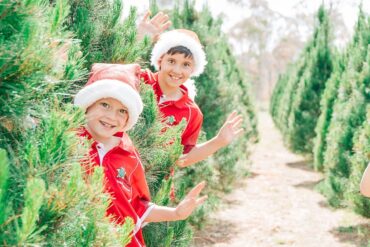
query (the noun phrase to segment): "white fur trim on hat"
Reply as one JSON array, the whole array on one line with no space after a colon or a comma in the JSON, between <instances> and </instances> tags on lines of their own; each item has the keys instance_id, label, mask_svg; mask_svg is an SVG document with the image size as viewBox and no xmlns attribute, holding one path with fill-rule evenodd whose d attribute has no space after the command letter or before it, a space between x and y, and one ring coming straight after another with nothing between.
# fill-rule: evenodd
<instances>
[{"instance_id":1,"label":"white fur trim on hat","mask_svg":"<svg viewBox=\"0 0 370 247\"><path fill-rule=\"evenodd\" d=\"M97 101L104 98L113 98L121 102L128 109L128 113L129 117L126 125L124 131L131 129L136 123L143 108L143 104L140 96L138 92L129 85L123 82L116 80L104 79L95 82L86 86L79 91L76 95L74 100L74 104L84 109L86 109Z\"/></svg>"},{"instance_id":2,"label":"white fur trim on hat","mask_svg":"<svg viewBox=\"0 0 370 247\"><path fill-rule=\"evenodd\" d=\"M184 33L174 30L161 34L152 51L151 58L151 63L158 71L159 67L158 60L166 53L172 48L178 46L183 46L189 49L192 53L195 65L194 71L190 76L199 76L204 70L204 68L207 63L205 54L203 49L200 43L190 36Z\"/></svg>"},{"instance_id":3,"label":"white fur trim on hat","mask_svg":"<svg viewBox=\"0 0 370 247\"><path fill-rule=\"evenodd\" d=\"M192 79L187 79L189 80L185 81L183 85L187 88L188 92L188 97L194 101L197 93L197 90L195 85L195 81Z\"/></svg>"}]
</instances>

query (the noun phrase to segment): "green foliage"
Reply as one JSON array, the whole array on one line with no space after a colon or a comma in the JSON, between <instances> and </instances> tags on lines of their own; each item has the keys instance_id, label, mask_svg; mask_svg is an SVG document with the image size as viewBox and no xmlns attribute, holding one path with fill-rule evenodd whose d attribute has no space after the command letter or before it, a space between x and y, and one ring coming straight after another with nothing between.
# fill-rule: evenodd
<instances>
[{"instance_id":1,"label":"green foliage","mask_svg":"<svg viewBox=\"0 0 370 247\"><path fill-rule=\"evenodd\" d=\"M327 145L327 135L329 131L328 129L333 116L334 103L338 96L340 92L338 90L339 86L342 81L342 77L347 75L349 67L353 67L353 51L359 46L363 46L366 44L360 44L367 41L361 36L366 35L365 18L364 13L360 10L358 21L354 34L352 41L347 47L344 53L337 56L335 60L333 71L322 98L321 105L322 112L319 119L316 129L317 136L315 140L314 155L314 165L316 169L321 170L323 169L324 159L324 155L326 151Z\"/></svg>"},{"instance_id":2,"label":"green foliage","mask_svg":"<svg viewBox=\"0 0 370 247\"><path fill-rule=\"evenodd\" d=\"M69 7L66 1L58 0L51 4L47 1L3 1L0 5L0 34L0 102L2 106L0 112L1 125L0 130L0 160L1 164L0 173L0 243L5 246L36 245L63 246L87 246L96 245L114 246L126 244L130 239L129 235L133 228L132 222L122 226L115 226L105 214L109 201L109 195L103 193L103 171L99 168L92 177L86 178L79 163L87 151L88 144L76 137L75 130L84 123L84 114L65 102L69 102L74 89L73 82L80 80L86 75L86 71L82 66L85 62L81 55L80 46L72 39L70 33L64 31L65 18L69 13ZM5 151L9 154L7 160Z\"/></svg>"},{"instance_id":3,"label":"green foliage","mask_svg":"<svg viewBox=\"0 0 370 247\"><path fill-rule=\"evenodd\" d=\"M327 147L324 156L324 169L332 178L328 184L327 191L333 190L336 192L334 198L329 196L329 200L340 202L344 199L344 193L346 189L351 170L350 165L352 159L354 143L353 140L355 132L363 124L366 119L366 109L370 101L370 79L369 60L370 56L369 52L370 36L368 20L360 13L357 30L355 31L360 32L354 36L357 44L349 48L349 55L346 69L342 74L337 96L334 106L328 132L326 137ZM333 205L338 207L341 203Z\"/></svg>"},{"instance_id":4,"label":"green foliage","mask_svg":"<svg viewBox=\"0 0 370 247\"><path fill-rule=\"evenodd\" d=\"M34 111L33 108L37 102L46 102L54 95L59 93L68 94L71 88L70 83L63 83L59 73L64 72L60 67L63 62L58 57L60 51L66 38L65 34L60 33L62 27L52 26L48 19L53 17L57 14L42 1L29 1L25 2L21 1L6 1L2 3L2 17L0 20L0 46L5 48L0 50L0 102L2 105L0 112L2 126L5 130L11 128L14 130L24 128L24 125L30 123L24 119Z\"/></svg>"},{"instance_id":5,"label":"green foliage","mask_svg":"<svg viewBox=\"0 0 370 247\"><path fill-rule=\"evenodd\" d=\"M270 111L276 125L282 132L286 143L293 151L301 153L310 153L313 148L313 140L315 136L315 128L321 111L320 106L321 97L332 70L332 57L330 47L329 49L330 41L329 22L328 15L322 5L317 13L317 24L312 38L307 44L298 61L294 64L289 66L286 73L280 76L274 91L270 107Z\"/></svg>"},{"instance_id":6,"label":"green foliage","mask_svg":"<svg viewBox=\"0 0 370 247\"><path fill-rule=\"evenodd\" d=\"M130 9L130 15L124 21L122 17L123 2L120 0L109 1L93 0L70 0L71 10L65 25L68 30L73 31L77 38L81 40L82 51L86 59L86 67L89 68L92 63L104 62L107 63L127 63L136 62L147 53L150 46L149 38L146 38L141 41L136 41L137 31L135 23L136 17L136 9Z\"/></svg>"},{"instance_id":7,"label":"green foliage","mask_svg":"<svg viewBox=\"0 0 370 247\"><path fill-rule=\"evenodd\" d=\"M9 175L9 162L6 154L6 150L0 149L0 210L3 214L0 214L0 226L4 224L7 218L9 210L9 208L7 208L6 199L8 191Z\"/></svg>"},{"instance_id":8,"label":"green foliage","mask_svg":"<svg viewBox=\"0 0 370 247\"><path fill-rule=\"evenodd\" d=\"M326 179L320 186L321 192L327 196L330 205L338 207L350 205L356 212L369 217L369 200L359 195L359 185L362 174L369 160L369 123L370 83L370 58L369 51L370 37L369 18L360 10L357 24L355 30L353 40L349 43L344 52L338 51L333 58L330 54L328 35L328 22L325 12L321 7L318 14L318 18L321 25L315 30L314 37L306 46L305 51L296 64L291 65L285 74L280 77L271 101L270 111L277 126L282 132L290 147L295 151L307 153L313 152L315 169L323 171ZM311 132L313 126L316 133ZM312 139L314 144L312 150Z\"/></svg>"},{"instance_id":9,"label":"green foliage","mask_svg":"<svg viewBox=\"0 0 370 247\"><path fill-rule=\"evenodd\" d=\"M367 114L366 119L361 127L356 132L354 136L354 153L351 159L350 164L351 170L349 182L349 185L345 193L345 197L356 212L367 217L370 217L370 199L360 195L359 190L359 186L362 176L362 175L370 160L370 121L369 123L370 115L370 105L367 105Z\"/></svg>"},{"instance_id":10,"label":"green foliage","mask_svg":"<svg viewBox=\"0 0 370 247\"><path fill-rule=\"evenodd\" d=\"M33 178L28 180L26 185L24 198L25 202L24 207L21 218L22 225L21 228L17 229L18 241L19 245L24 245L28 243L30 244L36 240L37 241L35 232L36 228L36 221L38 220L39 212L41 206L44 199L45 187L45 182L41 179Z\"/></svg>"},{"instance_id":11,"label":"green foliage","mask_svg":"<svg viewBox=\"0 0 370 247\"><path fill-rule=\"evenodd\" d=\"M288 130L288 117L290 113L294 94L296 90L298 84L302 76L306 63L305 65L304 55L301 56L295 65L289 66L286 73L280 76L273 93L273 100L272 105L275 105L274 109L274 113L272 116L276 126L280 129L283 134L284 139L286 142ZM309 52L311 48L309 43L306 47L303 53L304 54ZM280 91L277 90L281 87Z\"/></svg>"},{"instance_id":12,"label":"green foliage","mask_svg":"<svg viewBox=\"0 0 370 247\"><path fill-rule=\"evenodd\" d=\"M346 57L344 56L338 55L334 61L333 72L329 80L327 81L325 90L322 97L320 104L321 113L315 130L316 134L316 138L314 140L313 157L314 155L314 167L316 170L323 171L324 155L327 145L326 138L327 134L332 115L333 107L335 100L337 96L338 90L342 75L345 69Z\"/></svg>"},{"instance_id":13,"label":"green foliage","mask_svg":"<svg viewBox=\"0 0 370 247\"><path fill-rule=\"evenodd\" d=\"M289 145L296 152L310 153L312 151L313 143L313 139L315 136L315 132L314 132L320 112L320 101L323 90L324 91L326 82L330 75L332 70L331 53L329 46L329 24L328 15L322 6L321 6L318 13L319 24L315 31L312 43L312 46L305 58L305 67L297 86L293 97L290 111L288 117L288 128L287 137Z\"/></svg>"}]
</instances>

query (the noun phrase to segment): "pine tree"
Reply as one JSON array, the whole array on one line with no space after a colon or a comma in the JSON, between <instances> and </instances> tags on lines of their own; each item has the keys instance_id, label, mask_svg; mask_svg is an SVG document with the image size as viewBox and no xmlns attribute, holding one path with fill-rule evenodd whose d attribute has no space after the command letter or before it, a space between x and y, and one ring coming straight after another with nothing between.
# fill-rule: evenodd
<instances>
[{"instance_id":1,"label":"pine tree","mask_svg":"<svg viewBox=\"0 0 370 247\"><path fill-rule=\"evenodd\" d=\"M307 46L305 50L296 64L291 64L288 68L286 73L281 75L279 80L275 86L273 95L275 95L272 104L274 104L275 112L272 116L274 121L276 125L280 130L283 134L287 132L288 124L287 120L290 112L292 101L293 96L299 81L302 75L302 72L304 68L303 59L305 53L309 48L311 46ZM281 92L278 92L279 88L281 88Z\"/></svg>"},{"instance_id":2,"label":"pine tree","mask_svg":"<svg viewBox=\"0 0 370 247\"><path fill-rule=\"evenodd\" d=\"M289 77L290 72L285 72L284 74L280 74L277 81L272 94L271 96L269 108L270 113L274 122L277 127L278 125L280 129L281 128L278 122L278 115L280 108L281 110L280 104L283 93L284 95L285 90ZM288 66L287 71L291 71L293 66L289 65Z\"/></svg>"},{"instance_id":3,"label":"pine tree","mask_svg":"<svg viewBox=\"0 0 370 247\"><path fill-rule=\"evenodd\" d=\"M318 21L317 28L315 29L312 46L309 54L307 54L304 71L292 99L292 104L290 112L288 116L288 135L289 145L293 151L307 153L312 152L313 144L313 140L315 136L315 129L320 112L320 102L322 93L325 88L326 82L330 76L332 69L331 52L329 47L330 43L329 38L329 20L328 15L323 6L321 6L317 15Z\"/></svg>"},{"instance_id":4,"label":"pine tree","mask_svg":"<svg viewBox=\"0 0 370 247\"><path fill-rule=\"evenodd\" d=\"M316 127L316 132L317 136L314 142L314 147L313 151L314 157L314 165L317 170L323 170L324 155L326 150L327 144L326 137L328 133L328 129L332 118L333 107L335 100L338 96L338 89L339 85L342 80L343 73L346 71L348 61L348 57L351 56L351 51L359 45L360 38L362 25L358 23L356 27L352 41L347 47L344 53L336 56L336 59L334 59L334 63L333 72L330 79L327 83L327 86L323 94L321 105L321 114L319 118L318 123ZM358 22L361 22L364 17L364 13L360 11L359 15Z\"/></svg>"},{"instance_id":5,"label":"pine tree","mask_svg":"<svg viewBox=\"0 0 370 247\"><path fill-rule=\"evenodd\" d=\"M126 63L139 62L141 57L145 56L150 46L150 41L147 37L140 41L137 40L136 15L136 9L132 8L129 15L126 19L122 18L123 1L119 0L110 1L96 0L68 0L71 7L70 12L65 23L68 30L72 31L81 42L82 51L84 56L86 56L86 67L89 69L92 63Z\"/></svg>"},{"instance_id":6,"label":"pine tree","mask_svg":"<svg viewBox=\"0 0 370 247\"><path fill-rule=\"evenodd\" d=\"M329 131L326 138L327 146L324 157L325 170L327 174L325 192L329 199L330 204L334 206L339 206L342 202L344 193L346 190L350 173L350 164L354 145L353 138L356 131L363 124L366 119L366 109L370 99L369 94L370 87L369 60L370 29L368 20L361 12L358 20L356 31L359 33L355 35L357 45L349 48L349 53L348 62L342 76L338 91L338 95L333 108L332 118L329 127Z\"/></svg>"},{"instance_id":7,"label":"pine tree","mask_svg":"<svg viewBox=\"0 0 370 247\"><path fill-rule=\"evenodd\" d=\"M329 80L327 81L325 90L322 97L320 104L321 113L316 126L315 130L316 136L314 140L313 156L314 158L314 168L319 171L323 171L324 154L327 146L326 137L328 130L330 122L332 116L333 106L338 93L338 87L341 80L342 75L345 69L346 60L346 56L342 54L338 54L333 61L333 71L331 75Z\"/></svg>"},{"instance_id":8,"label":"pine tree","mask_svg":"<svg viewBox=\"0 0 370 247\"><path fill-rule=\"evenodd\" d=\"M123 245L130 240L129 234L132 230L133 224L129 222L123 226L115 226L105 214L109 201L109 195L103 193L103 171L98 168L93 177L85 178L79 162L86 152L86 144L82 144L73 131L84 123L84 114L65 102L69 102L74 89L74 82L82 79L87 72L82 66L84 62L78 45L72 41L70 33L64 31L64 22L69 10L68 2L59 0L50 5L49 1L3 1L0 5L0 47L0 101L3 106L0 111L1 126L0 131L0 207L2 211L0 219L0 241L4 246L45 245L89 246L94 245Z\"/></svg>"},{"instance_id":9,"label":"pine tree","mask_svg":"<svg viewBox=\"0 0 370 247\"><path fill-rule=\"evenodd\" d=\"M350 203L355 212L370 218L370 199L361 195L359 192L359 186L363 173L367 166L370 159L370 121L369 123L370 115L370 106L368 103L367 108L367 114L366 119L361 127L355 132L353 141L354 145L354 153L350 161L351 173L349 177L349 185L345 193L345 197Z\"/></svg>"}]
</instances>

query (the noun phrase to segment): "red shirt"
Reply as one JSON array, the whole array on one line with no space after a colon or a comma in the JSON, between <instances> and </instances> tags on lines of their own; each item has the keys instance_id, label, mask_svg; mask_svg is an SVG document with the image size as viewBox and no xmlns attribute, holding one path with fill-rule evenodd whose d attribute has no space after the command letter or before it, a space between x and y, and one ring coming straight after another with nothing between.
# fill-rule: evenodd
<instances>
[{"instance_id":1,"label":"red shirt","mask_svg":"<svg viewBox=\"0 0 370 247\"><path fill-rule=\"evenodd\" d=\"M155 205L150 203L150 194L145 176L145 172L140 157L126 133L120 133L120 144L107 152L106 152L103 145L95 141L93 142L89 152L90 162L90 166L83 164L86 168L91 167L86 171L89 175L95 166L101 166L104 168L105 180L105 189L111 196L112 201L107 211L107 215L112 215L115 222L121 225L126 217L131 217L135 223L134 233L130 242L127 246L133 247L146 246L142 234L141 228L145 219ZM90 139L91 136L85 128L78 135L85 136Z\"/></svg>"},{"instance_id":2,"label":"red shirt","mask_svg":"<svg viewBox=\"0 0 370 247\"><path fill-rule=\"evenodd\" d=\"M158 82L158 73L154 73L148 70L144 70L140 75L140 76L144 81L147 84L151 85L156 95L156 99L160 110L164 117L164 121L166 121L169 126L174 125L178 125L184 117L187 122L186 126L182 133L181 142L184 147L184 153L187 153L196 145L202 125L203 121L203 115L200 109L196 103L188 97L188 91L186 87L182 85L180 88L183 92L183 96L179 100L175 101L167 101L160 103L160 100L163 94Z\"/></svg>"}]
</instances>

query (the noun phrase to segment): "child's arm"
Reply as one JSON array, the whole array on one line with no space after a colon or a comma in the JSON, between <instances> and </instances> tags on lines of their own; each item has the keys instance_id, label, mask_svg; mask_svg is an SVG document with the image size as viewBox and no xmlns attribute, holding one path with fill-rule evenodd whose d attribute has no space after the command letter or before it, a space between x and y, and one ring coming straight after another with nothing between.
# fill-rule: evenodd
<instances>
[{"instance_id":1,"label":"child's arm","mask_svg":"<svg viewBox=\"0 0 370 247\"><path fill-rule=\"evenodd\" d=\"M369 162L366 169L365 170L363 174L362 179L360 183L360 190L361 194L362 194L367 197L370 197L370 162Z\"/></svg>"},{"instance_id":2,"label":"child's arm","mask_svg":"<svg viewBox=\"0 0 370 247\"><path fill-rule=\"evenodd\" d=\"M151 212L145 220L145 222L155 222L172 221L183 220L187 218L191 214L195 208L203 203L207 199L207 195L199 198L198 197L200 193L205 186L205 182L201 182L190 191L187 195L184 200L182 200L176 208L155 205Z\"/></svg>"},{"instance_id":3,"label":"child's arm","mask_svg":"<svg viewBox=\"0 0 370 247\"><path fill-rule=\"evenodd\" d=\"M171 26L171 22L169 20L169 16L165 14L162 12L158 12L153 18L149 19L150 15L151 15L150 11L147 11L142 21L139 23L137 31L138 31L137 39L139 40L143 39L145 35L147 35L153 40L151 41L156 41L161 33L167 29Z\"/></svg>"},{"instance_id":4,"label":"child's arm","mask_svg":"<svg viewBox=\"0 0 370 247\"><path fill-rule=\"evenodd\" d=\"M221 148L228 145L243 133L243 129L240 126L242 122L242 116L237 114L234 110L228 117L224 124L221 128L216 136L210 140L206 142L197 145L188 153L182 155L177 163L181 167L186 167L205 159L217 151Z\"/></svg>"}]
</instances>

